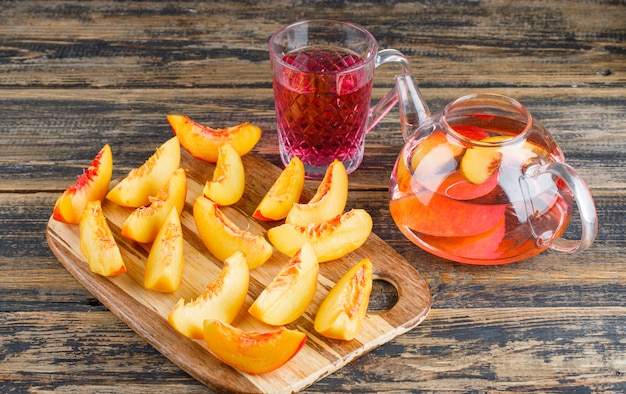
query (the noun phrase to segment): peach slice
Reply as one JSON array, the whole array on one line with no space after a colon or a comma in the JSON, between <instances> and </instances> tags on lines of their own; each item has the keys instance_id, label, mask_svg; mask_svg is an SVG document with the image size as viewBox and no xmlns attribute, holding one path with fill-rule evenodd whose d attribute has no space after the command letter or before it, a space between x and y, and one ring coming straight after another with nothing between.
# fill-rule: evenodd
<instances>
[{"instance_id":1,"label":"peach slice","mask_svg":"<svg viewBox=\"0 0 626 394\"><path fill-rule=\"evenodd\" d=\"M167 115L167 118L172 128L174 133L180 141L181 145L195 157L202 160L215 163L218 158L218 151L220 146L228 143L232 145L241 157L250 151L260 139L262 132L260 128L247 122L225 129L214 129L198 123L183 115Z\"/></svg>"},{"instance_id":2,"label":"peach slice","mask_svg":"<svg viewBox=\"0 0 626 394\"><path fill-rule=\"evenodd\" d=\"M316 291L319 268L318 260L314 250L310 243L305 243L299 251L294 255L261 293L248 310L250 314L264 323L272 325L283 325L293 322L303 314L311 302Z\"/></svg>"},{"instance_id":3,"label":"peach slice","mask_svg":"<svg viewBox=\"0 0 626 394\"><path fill-rule=\"evenodd\" d=\"M179 332L188 337L202 340L204 331L203 322L208 319L216 319L229 324L235 319L245 300L248 291L249 281L249 269L244 255L240 252L236 252L225 260L220 274L213 282L209 283L201 294L193 300L186 303L182 297L173 308L168 317L168 322Z\"/></svg>"},{"instance_id":4,"label":"peach slice","mask_svg":"<svg viewBox=\"0 0 626 394\"><path fill-rule=\"evenodd\" d=\"M180 215L184 207L187 189L186 170L181 167L172 174L167 182L155 197L150 197L151 204L148 206L136 208L127 218L122 225L121 230L121 234L125 237L134 241L144 243L153 242L157 235L171 209L175 208L179 215Z\"/></svg>"},{"instance_id":5,"label":"peach slice","mask_svg":"<svg viewBox=\"0 0 626 394\"><path fill-rule=\"evenodd\" d=\"M182 273L184 261L184 242L180 218L175 206L170 211L156 237L155 241L152 246L147 261L144 276L144 286L148 289L169 293L178 290L182 279Z\"/></svg>"},{"instance_id":6,"label":"peach slice","mask_svg":"<svg viewBox=\"0 0 626 394\"><path fill-rule=\"evenodd\" d=\"M350 340L354 339L366 314L373 283L373 266L370 258L364 258L341 277L323 301L316 315L314 323L314 329L325 337L342 340Z\"/></svg>"},{"instance_id":7,"label":"peach slice","mask_svg":"<svg viewBox=\"0 0 626 394\"><path fill-rule=\"evenodd\" d=\"M252 269L264 264L272 255L273 249L270 243L262 236L240 228L223 214L216 203L205 196L200 196L194 201L193 214L199 236L209 251L219 260L223 262L236 251L242 251L246 258L249 268Z\"/></svg>"},{"instance_id":8,"label":"peach slice","mask_svg":"<svg viewBox=\"0 0 626 394\"><path fill-rule=\"evenodd\" d=\"M141 166L130 171L128 175L108 192L107 199L121 206L136 208L150 203L149 196L155 196L158 192L165 184L171 175L180 165L180 145L176 137L172 137L158 148L152 156Z\"/></svg>"},{"instance_id":9,"label":"peach slice","mask_svg":"<svg viewBox=\"0 0 626 394\"><path fill-rule=\"evenodd\" d=\"M462 154L465 150L462 146L455 144L449 142L445 134L441 131L437 131L422 140L413 152L411 158L411 167L415 176L419 179L426 179L434 174L445 173L455 170L458 164L456 158Z\"/></svg>"},{"instance_id":10,"label":"peach slice","mask_svg":"<svg viewBox=\"0 0 626 394\"><path fill-rule=\"evenodd\" d=\"M359 248L366 241L372 230L373 223L370 215L364 209L354 209L322 223L303 226L288 223L268 229L268 237L271 243L282 253L292 256L301 248L304 243L310 242L316 252L320 263L338 259Z\"/></svg>"},{"instance_id":11,"label":"peach slice","mask_svg":"<svg viewBox=\"0 0 626 394\"><path fill-rule=\"evenodd\" d=\"M245 331L223 322L209 319L204 321L204 338L209 350L219 359L237 370L252 374L261 374L275 370L285 364L292 358L304 347L307 338L305 334L299 331L282 328L276 331L269 332Z\"/></svg>"},{"instance_id":12,"label":"peach slice","mask_svg":"<svg viewBox=\"0 0 626 394\"><path fill-rule=\"evenodd\" d=\"M463 175L467 180L475 184L482 184L490 178L492 174L496 172L500 166L502 155L501 151L491 148L473 148L468 150L461 161L461 165L460 168Z\"/></svg>"},{"instance_id":13,"label":"peach slice","mask_svg":"<svg viewBox=\"0 0 626 394\"><path fill-rule=\"evenodd\" d=\"M100 200L88 201L79 221L79 227L80 247L86 258L92 272L105 276L114 276L126 272L126 268L119 248L112 234L102 210Z\"/></svg>"},{"instance_id":14,"label":"peach slice","mask_svg":"<svg viewBox=\"0 0 626 394\"><path fill-rule=\"evenodd\" d=\"M241 158L231 144L224 144L218 148L218 157L216 167L211 181L207 181L203 190L203 194L221 206L225 206L234 204L243 196L245 185L245 178L244 167Z\"/></svg>"},{"instance_id":15,"label":"peach slice","mask_svg":"<svg viewBox=\"0 0 626 394\"><path fill-rule=\"evenodd\" d=\"M455 171L445 178L439 186L439 192L444 195L456 200L470 200L482 197L490 193L498 184L498 174L494 172L482 184L475 184L469 181L462 175L460 171Z\"/></svg>"},{"instance_id":16,"label":"peach slice","mask_svg":"<svg viewBox=\"0 0 626 394\"><path fill-rule=\"evenodd\" d=\"M285 219L287 223L289 223L306 226L312 223L321 223L338 215L343 212L347 202L348 188L348 178L345 167L341 161L335 159L327 169L324 177L319 185L315 194L306 204L295 203Z\"/></svg>"},{"instance_id":17,"label":"peach slice","mask_svg":"<svg viewBox=\"0 0 626 394\"><path fill-rule=\"evenodd\" d=\"M507 144L506 141L510 140L514 137L505 135L496 135L479 140L486 146L478 146L468 149L460 163L460 168L463 175L471 182L475 184L481 184L489 179L490 176L497 171L501 164L516 168L520 168L531 159L538 156L547 156L548 154L545 149L529 141L520 141ZM493 143L493 147L488 145Z\"/></svg>"},{"instance_id":18,"label":"peach slice","mask_svg":"<svg viewBox=\"0 0 626 394\"><path fill-rule=\"evenodd\" d=\"M477 235L462 237L434 237L426 235L421 237L423 241L445 253L455 257L459 257L468 262L484 261L480 264L499 258L501 254L498 250L505 236L506 226L505 218L503 216L500 221L495 227Z\"/></svg>"},{"instance_id":19,"label":"peach slice","mask_svg":"<svg viewBox=\"0 0 626 394\"><path fill-rule=\"evenodd\" d=\"M260 220L273 221L284 219L287 215L295 203L299 201L304 186L305 178L305 171L303 163L298 157L294 156L289 163L284 169L265 195L253 213L253 217Z\"/></svg>"},{"instance_id":20,"label":"peach slice","mask_svg":"<svg viewBox=\"0 0 626 394\"><path fill-rule=\"evenodd\" d=\"M98 200L102 201L106 195L112 175L112 155L110 146L107 143L97 154L86 171L81 174L75 184L66 189L56 202L53 211L53 219L72 224L78 224L88 201Z\"/></svg>"},{"instance_id":21,"label":"peach slice","mask_svg":"<svg viewBox=\"0 0 626 394\"><path fill-rule=\"evenodd\" d=\"M405 196L392 200L389 206L391 214L394 220L400 227L405 226L414 231L424 234L448 237L477 235L496 226L504 216L506 207L502 205L479 205L450 199L431 192L423 191L415 194Z\"/></svg>"}]
</instances>

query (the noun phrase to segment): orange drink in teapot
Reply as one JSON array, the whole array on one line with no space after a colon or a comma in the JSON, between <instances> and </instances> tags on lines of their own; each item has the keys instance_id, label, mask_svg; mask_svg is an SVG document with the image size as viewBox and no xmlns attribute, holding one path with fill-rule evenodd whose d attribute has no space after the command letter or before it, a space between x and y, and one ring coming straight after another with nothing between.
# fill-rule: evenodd
<instances>
[{"instance_id":1,"label":"orange drink in teapot","mask_svg":"<svg viewBox=\"0 0 626 394\"><path fill-rule=\"evenodd\" d=\"M503 96L482 94L463 97L447 105L441 114L431 117L425 109L419 122L411 121L406 115L417 113L415 105L399 83L403 127L408 137L393 170L390 187L390 213L401 231L413 242L432 254L454 261L473 264L502 264L531 257L549 248L569 253L585 249L590 245L597 232L596 212L590 193L583 180L564 160L563 154L553 139L519 102ZM569 225L576 202L579 209L583 226L581 240L569 240L561 237Z\"/></svg>"}]
</instances>

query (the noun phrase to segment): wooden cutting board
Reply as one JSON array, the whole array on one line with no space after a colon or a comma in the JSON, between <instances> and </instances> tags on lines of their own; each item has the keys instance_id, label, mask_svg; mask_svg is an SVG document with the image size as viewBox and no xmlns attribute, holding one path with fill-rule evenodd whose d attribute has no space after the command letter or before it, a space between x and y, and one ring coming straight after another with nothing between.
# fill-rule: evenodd
<instances>
[{"instance_id":1,"label":"wooden cutting board","mask_svg":"<svg viewBox=\"0 0 626 394\"><path fill-rule=\"evenodd\" d=\"M131 210L107 201L103 202L103 210L120 248L128 271L118 277L106 278L92 273L80 249L78 226L59 222L51 218L47 227L47 237L50 248L68 271L112 312L165 356L197 380L214 389L235 392L292 392L299 391L358 357L416 326L424 320L430 310L431 296L428 286L418 272L386 243L372 233L362 247L341 259L321 264L317 293L304 315L287 327L307 333L306 346L285 365L274 371L259 375L241 373L218 360L207 349L204 341L188 339L169 326L167 319L170 310L179 298L193 299L219 274L223 265L211 255L198 237L192 213L193 202L201 193L205 182L212 177L215 165L198 160L182 149L180 166L188 169L188 190L185 207L181 216L185 241L185 263L181 288L175 293L167 294L146 290L143 286L143 273L150 246L129 241L119 234L122 224ZM368 255L374 264L374 279L388 281L397 289L398 301L390 310L375 314L369 312L356 338L348 342L328 339L316 333L313 326L315 314L321 302L337 280L353 265ZM255 221L251 215L259 202L282 170L252 153L242 157L246 174L246 189L243 198L236 204L221 210L238 225L260 234L280 223ZM241 328L262 331L276 329L257 321L246 310L289 258L276 250L267 263L250 271L249 294L239 316L232 324ZM306 202L315 192L307 188L303 193L302 201Z\"/></svg>"}]
</instances>

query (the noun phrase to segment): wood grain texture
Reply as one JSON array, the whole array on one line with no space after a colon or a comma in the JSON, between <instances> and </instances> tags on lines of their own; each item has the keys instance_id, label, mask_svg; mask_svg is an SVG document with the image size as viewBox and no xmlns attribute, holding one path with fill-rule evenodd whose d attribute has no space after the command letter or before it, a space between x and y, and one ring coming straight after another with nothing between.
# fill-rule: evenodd
<instances>
[{"instance_id":1,"label":"wood grain texture","mask_svg":"<svg viewBox=\"0 0 626 394\"><path fill-rule=\"evenodd\" d=\"M218 277L223 264L208 252L198 233L193 212L194 201L202 194L202 189L215 169L215 164L200 161L181 148L181 167L187 170L187 196L181 219L185 243L185 259L180 289L172 293L160 293L146 289L143 285L145 266L151 246L126 240L121 234L122 225L132 210L106 200L102 204L103 212L120 249L126 266L126 273L115 277L106 278L91 272L81 250L78 226L59 222L51 218L47 230L47 238L51 249L68 271L100 301L117 316L164 355L201 382L217 390L233 392L287 392L299 391L358 357L414 328L426 318L431 306L431 295L427 284L412 266L374 234L370 234L365 244L345 257L321 264L317 290L311 303L302 317L286 326L306 333L307 341L302 350L284 366L266 374L252 375L239 372L229 367L210 354L203 340L191 340L176 332L167 321L169 313L179 299L192 300L202 293L204 288ZM391 307L378 313L368 313L353 341L341 341L331 340L317 333L312 326L317 309L332 287L351 267L367 257L373 261L374 277L393 286L398 296ZM282 170L262 159L249 154L242 158L246 179L246 187L243 197L233 205L219 209L241 228L266 238L266 230L281 222L258 222L251 217L257 205ZM241 312L232 324L243 329L265 332L273 331L277 328L263 324L245 312L262 291L288 261L289 257L275 250L270 260L250 272L250 290ZM314 190L306 190L302 201L306 202L314 194Z\"/></svg>"},{"instance_id":2,"label":"wood grain texture","mask_svg":"<svg viewBox=\"0 0 626 394\"><path fill-rule=\"evenodd\" d=\"M622 392L626 392L626 257L626 24L626 5L623 1L497 0L461 1L317 1L313 2L159 1L126 2L110 1L0 1L0 290L0 392L64 391L69 392L197 393L211 391L167 359L111 313L63 268L46 244L45 233L55 199L76 178L105 142L113 146L117 178L142 162L171 131L164 116L169 112L183 113L218 127L254 120L265 132L254 153L279 166L267 44L270 34L283 24L315 15L355 21L372 32L382 48L396 48L406 53L431 110L438 111L453 98L480 90L506 94L520 100L553 134L568 161L586 178L596 201L600 226L598 238L586 253L571 256L548 252L526 261L497 267L466 266L434 258L404 239L390 218L387 203L388 176L402 144L395 109L367 137L365 162L350 177L349 207L365 207L373 216L375 233L415 267L425 279L433 295L433 308L425 322L310 386L306 392ZM373 96L380 97L391 87L394 67L378 68ZM372 299L389 297L382 288Z\"/></svg>"}]
</instances>

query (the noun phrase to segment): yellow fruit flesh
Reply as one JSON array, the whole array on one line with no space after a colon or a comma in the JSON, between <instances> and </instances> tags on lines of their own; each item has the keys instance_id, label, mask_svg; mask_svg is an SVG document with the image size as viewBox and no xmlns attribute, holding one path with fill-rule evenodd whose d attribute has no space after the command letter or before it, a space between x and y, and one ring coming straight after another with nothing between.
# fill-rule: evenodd
<instances>
[{"instance_id":1,"label":"yellow fruit flesh","mask_svg":"<svg viewBox=\"0 0 626 394\"><path fill-rule=\"evenodd\" d=\"M272 325L283 325L293 322L302 315L310 303L316 291L319 266L314 250L310 244L305 243L300 251L296 253L258 297L248 310L250 314L265 323Z\"/></svg>"},{"instance_id":2,"label":"yellow fruit flesh","mask_svg":"<svg viewBox=\"0 0 626 394\"><path fill-rule=\"evenodd\" d=\"M252 374L258 374L270 372L280 367L296 355L304 346L306 342L306 335L300 331L284 329L270 332L245 331L217 320L204 320L204 337L209 350L218 358L227 364L240 371Z\"/></svg>"},{"instance_id":3,"label":"yellow fruit flesh","mask_svg":"<svg viewBox=\"0 0 626 394\"><path fill-rule=\"evenodd\" d=\"M292 208L289 212L285 220L288 223L306 226L312 223L321 223L343 213L345 207L347 202L348 188L348 177L343 163L336 159L328 166L325 176L322 180L315 194L307 204L294 204Z\"/></svg>"},{"instance_id":4,"label":"yellow fruit flesh","mask_svg":"<svg viewBox=\"0 0 626 394\"><path fill-rule=\"evenodd\" d=\"M174 206L170 211L157 236L150 250L146 265L144 277L144 286L149 289L164 292L173 292L179 289L182 278L182 274L184 258L183 248L184 244L182 229L178 213Z\"/></svg>"},{"instance_id":5,"label":"yellow fruit flesh","mask_svg":"<svg viewBox=\"0 0 626 394\"><path fill-rule=\"evenodd\" d=\"M173 137L160 146L152 156L139 167L131 170L125 178L108 192L106 198L115 203L122 206L134 208L150 204L149 196L155 196L165 184L173 172L179 168L180 164L180 145L177 138Z\"/></svg>"},{"instance_id":6,"label":"yellow fruit flesh","mask_svg":"<svg viewBox=\"0 0 626 394\"><path fill-rule=\"evenodd\" d=\"M264 197L255 210L253 216L260 220L280 220L285 218L295 203L299 201L304 186L305 178L305 173L304 166L300 159L294 156L287 167L281 173Z\"/></svg>"},{"instance_id":7,"label":"yellow fruit flesh","mask_svg":"<svg viewBox=\"0 0 626 394\"><path fill-rule=\"evenodd\" d=\"M177 331L190 338L203 339L203 322L207 319L213 319L220 320L226 323L230 323L235 319L245 300L248 291L249 279L249 269L244 255L240 252L236 252L224 262L223 268L220 274L215 280L208 284L202 293L192 301L185 303L184 299L180 299L171 311L168 317L168 321Z\"/></svg>"},{"instance_id":8,"label":"yellow fruit flesh","mask_svg":"<svg viewBox=\"0 0 626 394\"><path fill-rule=\"evenodd\" d=\"M85 208L89 201L97 200L102 201L105 197L107 193L112 175L112 169L113 165L111 147L107 144L101 149L85 172L81 174L75 184L66 189L56 202L53 211L53 219L67 223L74 224L78 224Z\"/></svg>"},{"instance_id":9,"label":"yellow fruit flesh","mask_svg":"<svg viewBox=\"0 0 626 394\"><path fill-rule=\"evenodd\" d=\"M321 224L312 224L306 227L287 223L271 228L268 232L268 237L271 243L281 252L291 256L306 242L310 242L315 250L320 263L338 259L359 248L367 239L372 230L373 223L370 215L364 209L354 209Z\"/></svg>"},{"instance_id":10,"label":"yellow fruit flesh","mask_svg":"<svg viewBox=\"0 0 626 394\"><path fill-rule=\"evenodd\" d=\"M186 181L186 170L179 168L172 175L165 186L158 192L156 197L150 198L151 202L149 206L136 208L126 219L121 228L121 234L125 237L137 242L146 243L153 242L156 237L158 232L172 208L175 208L180 215L184 207L187 188Z\"/></svg>"},{"instance_id":11,"label":"yellow fruit flesh","mask_svg":"<svg viewBox=\"0 0 626 394\"><path fill-rule=\"evenodd\" d=\"M243 252L247 260L250 270L263 264L272 256L273 249L270 243L262 236L240 228L221 212L216 203L204 196L199 196L194 203L193 212L194 218L199 235L201 239L207 248L218 260L223 261L237 251Z\"/></svg>"},{"instance_id":12,"label":"yellow fruit flesh","mask_svg":"<svg viewBox=\"0 0 626 394\"><path fill-rule=\"evenodd\" d=\"M88 202L82 215L79 224L80 246L86 258L92 272L105 276L114 276L126 272L126 268L124 263L118 246L112 234L101 209L101 202L98 200Z\"/></svg>"},{"instance_id":13,"label":"yellow fruit flesh","mask_svg":"<svg viewBox=\"0 0 626 394\"><path fill-rule=\"evenodd\" d=\"M231 127L224 129L214 129L194 121L188 117L183 115L167 115L168 120L181 145L195 157L199 159L214 163L218 160L218 153L220 146L227 144L231 144L241 157L249 152L256 144L259 140L262 134L262 130L258 127L247 122Z\"/></svg>"},{"instance_id":14,"label":"yellow fruit flesh","mask_svg":"<svg viewBox=\"0 0 626 394\"><path fill-rule=\"evenodd\" d=\"M321 334L330 338L344 340L350 340L354 339L366 314L373 282L372 277L373 267L370 259L366 258L355 265L335 284L320 306L314 322L314 329Z\"/></svg>"},{"instance_id":15,"label":"yellow fruit flesh","mask_svg":"<svg viewBox=\"0 0 626 394\"><path fill-rule=\"evenodd\" d=\"M230 144L225 144L219 148L217 164L211 181L207 181L203 190L203 194L208 197L219 205L226 206L234 204L243 196L245 185L245 177L243 164L239 155Z\"/></svg>"}]
</instances>

